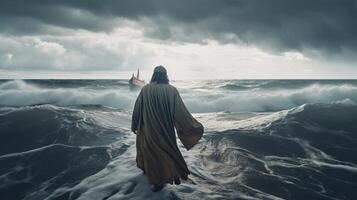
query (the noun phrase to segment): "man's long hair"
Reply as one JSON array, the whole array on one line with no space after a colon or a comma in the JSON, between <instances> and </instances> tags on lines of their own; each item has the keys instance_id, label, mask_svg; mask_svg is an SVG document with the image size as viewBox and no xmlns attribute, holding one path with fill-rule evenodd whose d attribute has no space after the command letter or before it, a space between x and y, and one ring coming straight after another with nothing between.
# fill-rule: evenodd
<instances>
[{"instance_id":1,"label":"man's long hair","mask_svg":"<svg viewBox=\"0 0 357 200\"><path fill-rule=\"evenodd\" d=\"M152 83L163 84L167 84L169 83L169 79L168 78L167 73L163 72L154 72L153 74L150 82Z\"/></svg>"}]
</instances>

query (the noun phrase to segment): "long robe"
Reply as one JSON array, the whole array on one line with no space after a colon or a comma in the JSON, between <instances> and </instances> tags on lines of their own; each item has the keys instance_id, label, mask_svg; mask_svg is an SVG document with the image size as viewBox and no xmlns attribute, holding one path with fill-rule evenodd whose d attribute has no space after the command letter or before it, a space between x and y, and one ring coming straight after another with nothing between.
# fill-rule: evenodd
<instances>
[{"instance_id":1,"label":"long robe","mask_svg":"<svg viewBox=\"0 0 357 200\"><path fill-rule=\"evenodd\" d=\"M137 166L144 171L151 184L156 184L173 183L174 179L180 178L186 180L189 172L185 161L177 145L175 131L175 127L178 136L185 148L188 150L194 146L201 138L204 130L203 126L190 114L183 102L176 88L169 84L161 84L151 83L143 87L135 103L132 118L131 130L136 134L136 147L137 153L136 158Z\"/></svg>"}]
</instances>

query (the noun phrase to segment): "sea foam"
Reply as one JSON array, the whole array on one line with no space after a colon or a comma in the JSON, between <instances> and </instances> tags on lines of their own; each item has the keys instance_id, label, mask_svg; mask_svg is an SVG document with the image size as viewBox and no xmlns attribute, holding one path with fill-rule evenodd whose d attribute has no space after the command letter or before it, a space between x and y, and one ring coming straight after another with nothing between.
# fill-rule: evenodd
<instances>
[{"instance_id":1,"label":"sea foam","mask_svg":"<svg viewBox=\"0 0 357 200\"><path fill-rule=\"evenodd\" d=\"M183 181L180 186L167 186L159 193L151 192L146 178L136 166L135 159L135 135L130 130L130 112L99 106L70 106L41 105L9 108L0 108L0 154L0 196L9 199L84 199L88 200L105 199L238 199L298 199L302 197L310 199L352 199L356 196L357 162L355 154L357 142L356 128L357 107L353 101L347 100L330 103L311 103L276 112L248 113L223 112L217 113L194 113L207 129L199 143L187 152L178 140L178 144L191 173L188 181Z\"/></svg>"},{"instance_id":2,"label":"sea foam","mask_svg":"<svg viewBox=\"0 0 357 200\"><path fill-rule=\"evenodd\" d=\"M190 86L190 82L179 82L177 81L172 84L177 85L183 99L188 108L192 112L199 112L203 113L228 111L233 112L241 112L274 111L292 108L307 103L326 103L348 99L352 101L357 101L357 86L352 84L344 83L334 85L330 84L314 83L305 85L300 87L284 86L272 88L270 87L251 86L250 90L227 90L221 87L222 82L211 83L207 86L197 85L197 83ZM63 106L72 105L80 105L93 104L122 109L127 110L132 110L134 103L139 91L130 91L129 86L122 83L118 86L114 85L111 87L78 87L74 86L70 87L46 87L22 80L13 80L0 84L0 105L7 106L18 106L42 104L50 104Z\"/></svg>"}]
</instances>

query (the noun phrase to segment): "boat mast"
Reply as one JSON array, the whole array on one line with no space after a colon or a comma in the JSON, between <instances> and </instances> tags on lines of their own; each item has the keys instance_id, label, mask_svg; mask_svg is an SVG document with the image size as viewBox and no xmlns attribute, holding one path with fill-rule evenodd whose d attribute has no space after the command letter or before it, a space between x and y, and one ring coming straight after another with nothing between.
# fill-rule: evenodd
<instances>
[{"instance_id":1,"label":"boat mast","mask_svg":"<svg viewBox=\"0 0 357 200\"><path fill-rule=\"evenodd\" d=\"M137 77L136 77L139 81L139 68L137 71Z\"/></svg>"}]
</instances>

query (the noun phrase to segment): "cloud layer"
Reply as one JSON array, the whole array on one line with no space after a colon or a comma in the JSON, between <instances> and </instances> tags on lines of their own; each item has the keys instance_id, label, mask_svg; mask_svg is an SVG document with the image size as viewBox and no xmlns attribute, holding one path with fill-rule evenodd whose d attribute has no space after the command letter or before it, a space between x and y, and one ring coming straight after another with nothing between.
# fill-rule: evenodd
<instances>
[{"instance_id":1,"label":"cloud layer","mask_svg":"<svg viewBox=\"0 0 357 200\"><path fill-rule=\"evenodd\" d=\"M304 51L311 49L319 50L325 53L342 53L346 51L357 51L357 2L353 0L274 0L270 1L248 0L196 0L192 1L152 0L141 1L137 0L105 0L101 1L91 0L3 0L0 7L1 25L1 32L16 34L42 34L51 29L49 25L63 27L71 29L84 29L92 31L109 31L116 27L119 19L127 19L140 22L146 27L147 36L153 37L164 40L181 40L193 42L201 42L206 38L213 38L223 42L239 41L250 44L255 44L261 47L281 51L293 50Z\"/></svg>"},{"instance_id":2,"label":"cloud layer","mask_svg":"<svg viewBox=\"0 0 357 200\"><path fill-rule=\"evenodd\" d=\"M263 65L278 69L287 64L296 66L303 65L319 66L327 64L316 62L328 60L330 66L324 69L332 71L343 65L354 67L357 61L357 0L272 0L268 1L254 0L188 0L184 1L164 0L52 0L1 0L0 5L0 71L26 70L80 71L111 70L130 70L156 64L158 60L193 71L200 71L209 66L214 67L212 63L206 61L211 59L219 63L229 65L232 69L238 66L250 71ZM182 49L186 52L180 52L176 49Z\"/></svg>"}]
</instances>

